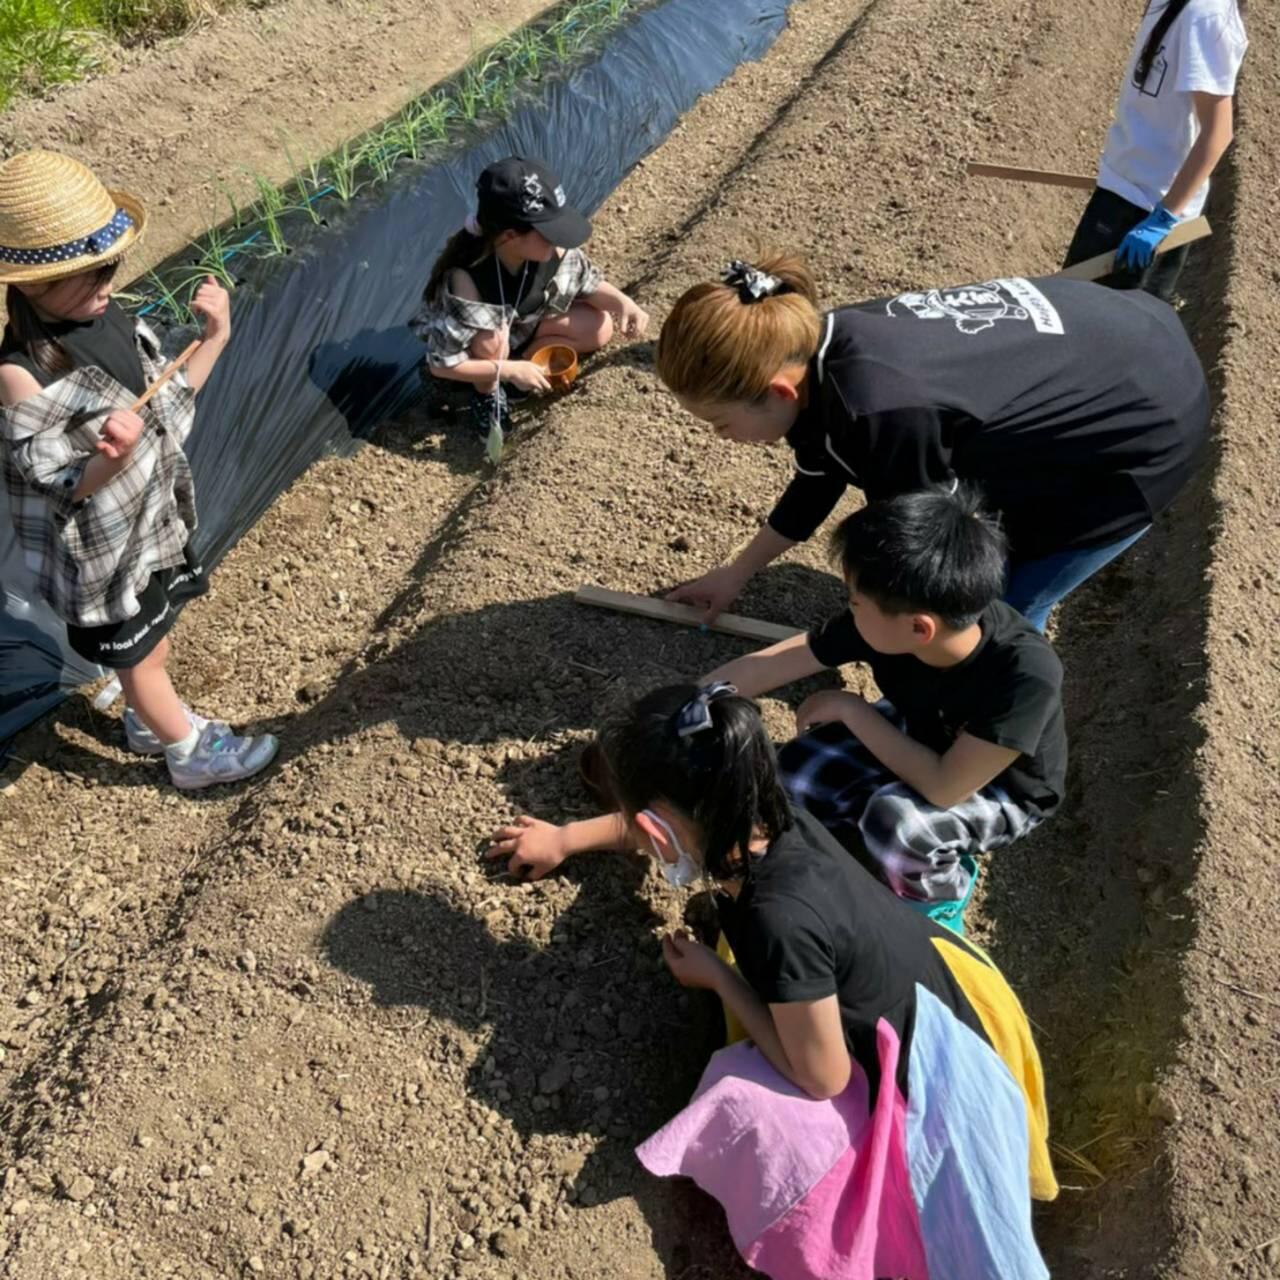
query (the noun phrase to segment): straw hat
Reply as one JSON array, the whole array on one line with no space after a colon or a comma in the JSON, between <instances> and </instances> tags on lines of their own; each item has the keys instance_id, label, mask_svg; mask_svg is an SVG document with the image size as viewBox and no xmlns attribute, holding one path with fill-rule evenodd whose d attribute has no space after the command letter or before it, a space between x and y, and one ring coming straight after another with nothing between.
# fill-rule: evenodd
<instances>
[{"instance_id":1,"label":"straw hat","mask_svg":"<svg viewBox=\"0 0 1280 1280\"><path fill-rule=\"evenodd\" d=\"M139 240L146 226L146 213L136 197L105 188L87 167L66 155L36 149L15 155L0 165L0 283L53 281L115 261Z\"/></svg>"}]
</instances>

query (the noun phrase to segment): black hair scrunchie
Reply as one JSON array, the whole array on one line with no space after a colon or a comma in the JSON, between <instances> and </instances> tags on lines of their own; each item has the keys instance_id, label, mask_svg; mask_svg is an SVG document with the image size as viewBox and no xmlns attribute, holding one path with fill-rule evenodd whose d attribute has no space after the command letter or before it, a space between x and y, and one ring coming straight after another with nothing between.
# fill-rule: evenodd
<instances>
[{"instance_id":1,"label":"black hair scrunchie","mask_svg":"<svg viewBox=\"0 0 1280 1280\"><path fill-rule=\"evenodd\" d=\"M741 301L745 304L751 304L776 295L787 290L784 282L778 277L770 274L741 260L734 260L721 272L721 278L724 283L738 290Z\"/></svg>"}]
</instances>

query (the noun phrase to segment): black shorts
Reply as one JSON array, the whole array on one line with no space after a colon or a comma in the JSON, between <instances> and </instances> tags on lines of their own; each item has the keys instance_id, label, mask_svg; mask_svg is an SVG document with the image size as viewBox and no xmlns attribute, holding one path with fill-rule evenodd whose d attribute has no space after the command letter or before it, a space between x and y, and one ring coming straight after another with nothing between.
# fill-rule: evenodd
<instances>
[{"instance_id":1,"label":"black shorts","mask_svg":"<svg viewBox=\"0 0 1280 1280\"><path fill-rule=\"evenodd\" d=\"M149 655L170 630L176 620L180 604L207 593L208 583L203 568L188 545L184 550L186 563L154 572L139 597L139 610L134 616L121 622L89 627L67 626L67 640L73 651L90 662L114 670L128 669L137 665Z\"/></svg>"}]
</instances>

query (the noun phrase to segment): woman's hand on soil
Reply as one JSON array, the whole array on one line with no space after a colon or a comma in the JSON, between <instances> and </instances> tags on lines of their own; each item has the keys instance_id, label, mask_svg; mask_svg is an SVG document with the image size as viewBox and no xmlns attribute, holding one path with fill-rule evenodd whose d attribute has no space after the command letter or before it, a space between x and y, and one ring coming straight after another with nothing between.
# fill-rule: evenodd
<instances>
[{"instance_id":1,"label":"woman's hand on soil","mask_svg":"<svg viewBox=\"0 0 1280 1280\"><path fill-rule=\"evenodd\" d=\"M230 302L228 292L210 275L198 288L190 305L191 312L204 318L204 342L224 342L229 339L231 331Z\"/></svg>"},{"instance_id":2,"label":"woman's hand on soil","mask_svg":"<svg viewBox=\"0 0 1280 1280\"><path fill-rule=\"evenodd\" d=\"M98 452L114 462L123 459L131 454L145 429L143 419L135 413L119 410L110 413L104 422L96 448Z\"/></svg>"},{"instance_id":3,"label":"woman's hand on soil","mask_svg":"<svg viewBox=\"0 0 1280 1280\"><path fill-rule=\"evenodd\" d=\"M667 593L666 599L673 602L689 604L706 609L703 624L709 624L735 600L746 583L743 577L732 565L724 565Z\"/></svg>"},{"instance_id":4,"label":"woman's hand on soil","mask_svg":"<svg viewBox=\"0 0 1280 1280\"><path fill-rule=\"evenodd\" d=\"M796 712L796 730L800 735L821 724L839 722L847 724L858 704L867 705L864 699L855 693L839 690L827 690L812 695L803 702Z\"/></svg>"},{"instance_id":5,"label":"woman's hand on soil","mask_svg":"<svg viewBox=\"0 0 1280 1280\"><path fill-rule=\"evenodd\" d=\"M662 947L664 960L671 973L683 987L717 990L727 968L714 950L693 938L686 930L679 929L663 938Z\"/></svg>"},{"instance_id":6,"label":"woman's hand on soil","mask_svg":"<svg viewBox=\"0 0 1280 1280\"><path fill-rule=\"evenodd\" d=\"M503 379L509 381L520 390L542 393L551 391L551 384L543 370L531 360L523 360L504 363L502 367Z\"/></svg>"},{"instance_id":7,"label":"woman's hand on soil","mask_svg":"<svg viewBox=\"0 0 1280 1280\"><path fill-rule=\"evenodd\" d=\"M523 814L511 825L502 828L493 835L490 847L484 855L487 861L507 857L507 873L516 879L539 880L557 868L568 855L564 842L563 830L558 826Z\"/></svg>"}]
</instances>

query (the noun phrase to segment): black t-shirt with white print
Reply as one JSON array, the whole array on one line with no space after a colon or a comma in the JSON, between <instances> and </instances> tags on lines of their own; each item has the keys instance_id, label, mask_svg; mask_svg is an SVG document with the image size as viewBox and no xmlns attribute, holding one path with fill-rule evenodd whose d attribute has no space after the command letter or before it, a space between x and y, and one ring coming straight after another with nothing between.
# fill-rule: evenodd
<instances>
[{"instance_id":1,"label":"black t-shirt with white print","mask_svg":"<svg viewBox=\"0 0 1280 1280\"><path fill-rule=\"evenodd\" d=\"M1105 545L1140 531L1171 501L1193 471L1208 430L1209 398L1202 368L1174 310L1142 291L1111 291L1088 282L1055 278L1012 278L901 295L835 310L825 318L819 352L809 366L809 401L786 438L796 454L796 474L768 520L774 530L790 540L805 540L824 522L849 483L876 500L958 478L979 485L991 510L1001 513L1015 561L1073 548Z\"/></svg>"},{"instance_id":2,"label":"black t-shirt with white print","mask_svg":"<svg viewBox=\"0 0 1280 1280\"><path fill-rule=\"evenodd\" d=\"M814 1001L836 995L848 1050L869 1077L873 1098L880 1082L875 1030L882 1017L896 1031L903 1046L897 1080L905 1095L911 1034L914 1025L917 985L925 987L983 1040L987 1034L932 941L936 936L958 946L966 945L907 905L871 875L810 815L798 812L793 827L772 841L764 855L753 860L751 876L736 899L722 893L716 897L720 923L740 972L759 997L768 1004Z\"/></svg>"},{"instance_id":3,"label":"black t-shirt with white print","mask_svg":"<svg viewBox=\"0 0 1280 1280\"><path fill-rule=\"evenodd\" d=\"M906 720L908 735L941 755L950 748L961 733L1020 752L1016 760L992 781L1022 807L1045 818L1057 808L1064 794L1067 746L1062 699L1063 666L1051 645L1018 612L1002 602L994 602L980 615L981 639L972 653L960 663L944 668L932 667L910 654L885 655L871 648L859 633L848 609L809 633L808 642L817 660L830 669L856 661L868 665L882 694Z\"/></svg>"}]
</instances>

